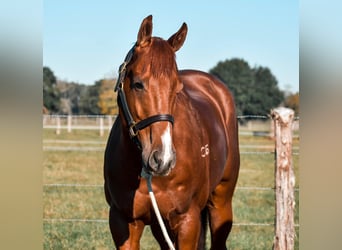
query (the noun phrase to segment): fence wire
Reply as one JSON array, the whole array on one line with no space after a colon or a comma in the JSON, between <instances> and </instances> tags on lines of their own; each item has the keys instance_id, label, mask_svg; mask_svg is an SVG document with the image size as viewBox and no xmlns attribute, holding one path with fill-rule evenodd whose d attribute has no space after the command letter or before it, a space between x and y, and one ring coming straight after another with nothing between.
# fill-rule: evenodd
<instances>
[{"instance_id":1,"label":"fence wire","mask_svg":"<svg viewBox=\"0 0 342 250\"><path fill-rule=\"evenodd\" d=\"M103 184L87 184L69 183L51 183L49 184L43 184L44 187L67 187L86 188L103 188ZM236 190L247 190L266 191L273 191L276 189L273 187L265 187L247 186L241 186L243 187L238 186L237 185ZM299 188L296 188L295 191L299 191Z\"/></svg>"},{"instance_id":2,"label":"fence wire","mask_svg":"<svg viewBox=\"0 0 342 250\"><path fill-rule=\"evenodd\" d=\"M51 146L43 145L43 151L104 151L105 147L95 146ZM95 219L73 218L43 218L44 223L108 223L108 219ZM43 184L44 189L45 188L103 188L103 185L97 184L60 183L50 183L48 184ZM106 144L106 141L88 141L66 140L44 140L43 144L88 144L95 145ZM243 227L247 226L260 227L276 226L274 223L268 223L240 222L238 223L233 223L233 226ZM275 154L274 146L265 146L274 149L271 151L243 151L239 153L242 155L268 155ZM241 187L237 186L235 190L250 191L274 191L275 187ZM270 115L240 115L236 117L238 120L255 119L262 119L264 120L271 119ZM80 115L76 118L91 119L100 119L107 118L108 122L114 120L117 116L89 115ZM53 121L60 118L67 119L68 115L43 115L44 123L48 120ZM57 128L53 125L49 125L43 124L43 128ZM110 123L108 126L104 126L102 129L110 129ZM255 135L252 131L252 133L245 132L246 135ZM294 121L299 121L299 117L294 117ZM86 126L79 126L81 129L87 129ZM247 146L239 148L253 148L254 144L251 147ZM299 155L299 152L292 152L293 155ZM64 129L68 127L63 125L59 127ZM299 193L299 187L294 190ZM295 227L299 227L299 224L295 224ZM299 149L294 147L293 147L293 149ZM243 136L244 134L240 132Z\"/></svg>"},{"instance_id":3,"label":"fence wire","mask_svg":"<svg viewBox=\"0 0 342 250\"><path fill-rule=\"evenodd\" d=\"M49 223L56 223L60 222L63 223L67 222L74 223L85 223L83 222L90 223L103 223L107 224L108 222L108 220L102 219L66 219L56 218L58 219L52 218L44 218L43 221ZM233 223L233 226L241 226L241 227L245 226L264 227L275 226L275 224L273 223ZM300 226L299 224L295 224L295 227L299 227Z\"/></svg>"}]
</instances>

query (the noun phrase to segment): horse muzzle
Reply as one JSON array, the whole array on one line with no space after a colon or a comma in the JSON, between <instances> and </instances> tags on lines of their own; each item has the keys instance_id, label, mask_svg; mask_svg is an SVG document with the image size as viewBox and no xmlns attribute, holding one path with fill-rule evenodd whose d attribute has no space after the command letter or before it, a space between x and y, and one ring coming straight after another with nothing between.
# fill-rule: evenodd
<instances>
[{"instance_id":1,"label":"horse muzzle","mask_svg":"<svg viewBox=\"0 0 342 250\"><path fill-rule=\"evenodd\" d=\"M176 156L175 152L168 153L167 155L163 154L163 152L161 151L156 151L158 150L151 152L146 165L147 169L152 175L159 176L167 176L171 171L174 167L176 162Z\"/></svg>"},{"instance_id":2,"label":"horse muzzle","mask_svg":"<svg viewBox=\"0 0 342 250\"><path fill-rule=\"evenodd\" d=\"M154 134L148 134L144 137L154 138L155 141L151 140L151 143L147 143L142 145L143 150L142 153L143 165L146 171L153 175L160 176L167 176L174 167L176 163L176 152L173 145L172 140L172 133L171 128L172 128L170 124L168 124L161 134L160 129ZM144 142L149 141L145 139Z\"/></svg>"}]
</instances>

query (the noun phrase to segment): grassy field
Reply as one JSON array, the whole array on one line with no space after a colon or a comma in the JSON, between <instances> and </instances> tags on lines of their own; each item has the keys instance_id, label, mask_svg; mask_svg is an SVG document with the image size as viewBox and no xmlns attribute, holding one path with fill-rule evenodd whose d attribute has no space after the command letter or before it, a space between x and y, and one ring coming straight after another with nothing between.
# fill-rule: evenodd
<instances>
[{"instance_id":1,"label":"grassy field","mask_svg":"<svg viewBox=\"0 0 342 250\"><path fill-rule=\"evenodd\" d=\"M56 135L53 130L43 129L43 145L45 149L43 155L43 186L44 226L44 249L114 249L107 221L108 217L108 207L105 201L102 185L103 181L102 169L103 165L103 152L108 134L100 137L98 131L73 130L71 134L63 130L60 135ZM234 225L227 243L230 249L271 249L273 240L275 208L274 193L272 189L256 189L252 187L272 188L274 184L274 154L270 153L275 142L266 137L240 136L241 153L241 169L238 184L233 203L234 209ZM150 229L146 226L141 242L141 250L158 249L158 245L151 235ZM298 153L294 157L294 164L296 176L296 187L299 188L298 169ZM295 223L299 224L298 210L299 200L299 194L296 190L296 212ZM299 249L299 228L296 226L296 236L295 249ZM294 142L294 152L298 152L298 138ZM50 184L77 184L76 186L52 185ZM260 152L255 155L247 152ZM60 150L68 146L69 150ZM209 245L209 237L206 244Z\"/></svg>"}]
</instances>

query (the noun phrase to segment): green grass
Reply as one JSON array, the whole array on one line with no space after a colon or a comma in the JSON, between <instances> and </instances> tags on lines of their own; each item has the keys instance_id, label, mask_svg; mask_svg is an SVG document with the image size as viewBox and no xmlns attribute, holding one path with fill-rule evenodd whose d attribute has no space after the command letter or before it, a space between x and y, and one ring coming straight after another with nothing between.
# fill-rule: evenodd
<instances>
[{"instance_id":1,"label":"green grass","mask_svg":"<svg viewBox=\"0 0 342 250\"><path fill-rule=\"evenodd\" d=\"M103 152L89 151L45 151L43 154L43 162L44 168L43 181L45 184L58 183L68 183L91 184L96 184L103 183L103 175L102 171L103 165Z\"/></svg>"},{"instance_id":2,"label":"green grass","mask_svg":"<svg viewBox=\"0 0 342 250\"><path fill-rule=\"evenodd\" d=\"M47 223L45 222L43 226L44 232L44 249L112 249L112 240L110 235L108 226L106 223L86 222L51 222Z\"/></svg>"},{"instance_id":3,"label":"green grass","mask_svg":"<svg viewBox=\"0 0 342 250\"><path fill-rule=\"evenodd\" d=\"M102 186L47 186L43 187L44 249L113 249L114 245L112 241L107 221L108 217L108 206L105 200ZM255 190L243 189L239 187L263 187L272 188L274 184L274 154L270 153L264 154L245 154L241 153L241 169L236 192L233 200L234 216L234 225L227 243L230 249L272 249L274 233L274 226L260 225L246 226L245 223L252 223L273 224L275 212L275 198L273 190ZM103 185L103 152L99 151L43 151L43 184L66 184ZM64 132L60 135L56 135L53 130L43 130L43 140L65 140L106 142L107 135L100 137L97 131L84 131L76 130L71 133ZM240 145L274 145L273 141L268 138L247 136L240 136ZM141 241L141 250L158 249L158 245L152 236L149 227L146 227ZM298 169L299 155L293 155L296 178L296 187L299 188ZM299 224L298 201L299 194L296 190L296 207L295 224ZM273 149L242 148L240 152L252 151L265 152ZM59 221L50 219L89 219L89 221ZM295 249L299 249L299 228L295 227L297 233ZM69 144L48 142L43 145L69 146ZM86 143L74 142L79 146L90 146ZM298 139L294 141L294 146L298 146ZM207 234L207 246L211 245ZM101 143L96 147L105 147ZM91 221L100 219L105 221Z\"/></svg>"},{"instance_id":4,"label":"green grass","mask_svg":"<svg viewBox=\"0 0 342 250\"><path fill-rule=\"evenodd\" d=\"M44 187L44 192L43 196L44 204L44 218L52 218L74 219L72 218L81 219L107 219L108 211L108 207L105 201L102 187Z\"/></svg>"}]
</instances>

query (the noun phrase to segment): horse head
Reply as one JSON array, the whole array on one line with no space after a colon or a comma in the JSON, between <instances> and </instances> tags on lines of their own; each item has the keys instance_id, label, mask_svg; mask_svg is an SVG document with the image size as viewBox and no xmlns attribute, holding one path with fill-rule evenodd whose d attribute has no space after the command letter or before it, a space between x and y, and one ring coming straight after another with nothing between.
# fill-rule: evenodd
<instances>
[{"instance_id":1,"label":"horse head","mask_svg":"<svg viewBox=\"0 0 342 250\"><path fill-rule=\"evenodd\" d=\"M168 175L176 162L176 154L172 139L173 129L173 121L174 105L176 98L176 94L184 87L178 76L178 71L175 59L175 52L180 49L185 40L187 32L187 25L184 23L178 31L167 40L157 37L152 37L152 16L150 15L142 21L137 37L137 41L134 46L128 54L124 63L120 70L120 74L117 86L119 85L119 96L118 100L120 109L120 116L127 128L132 138L137 141L142 151L143 168L154 175Z\"/></svg>"}]
</instances>

